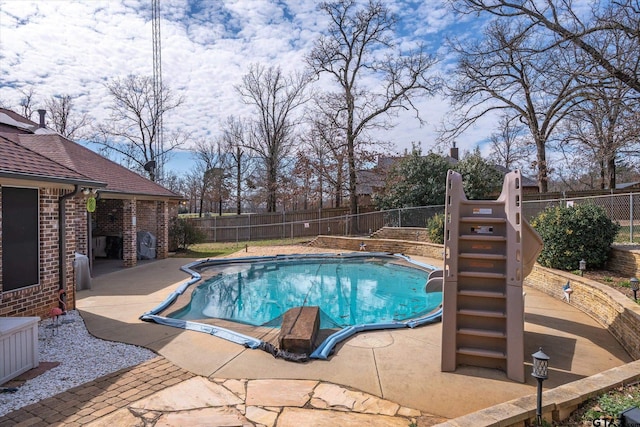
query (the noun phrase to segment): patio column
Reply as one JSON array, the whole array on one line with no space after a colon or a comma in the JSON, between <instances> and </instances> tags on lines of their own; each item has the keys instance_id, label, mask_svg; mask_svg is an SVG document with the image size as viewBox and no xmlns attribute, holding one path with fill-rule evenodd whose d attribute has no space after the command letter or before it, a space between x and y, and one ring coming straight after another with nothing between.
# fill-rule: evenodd
<instances>
[{"instance_id":1,"label":"patio column","mask_svg":"<svg viewBox=\"0 0 640 427\"><path fill-rule=\"evenodd\" d=\"M137 263L137 253L136 249L137 237L136 233L137 229L137 219L136 217L137 211L136 207L138 202L133 198L132 200L123 200L123 267L134 267Z\"/></svg>"},{"instance_id":2,"label":"patio column","mask_svg":"<svg viewBox=\"0 0 640 427\"><path fill-rule=\"evenodd\" d=\"M159 201L155 203L157 212L156 215L157 220L156 237L157 240L156 245L156 255L157 259L165 259L168 255L168 239L169 217L169 212L168 201Z\"/></svg>"}]
</instances>

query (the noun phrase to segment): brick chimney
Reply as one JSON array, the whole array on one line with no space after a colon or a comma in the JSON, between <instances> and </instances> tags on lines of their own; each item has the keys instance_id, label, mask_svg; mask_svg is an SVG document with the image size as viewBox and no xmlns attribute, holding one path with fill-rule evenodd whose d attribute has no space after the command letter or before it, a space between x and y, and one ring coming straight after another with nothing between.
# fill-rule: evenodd
<instances>
[{"instance_id":1,"label":"brick chimney","mask_svg":"<svg viewBox=\"0 0 640 427\"><path fill-rule=\"evenodd\" d=\"M45 118L46 114L46 110L44 109L38 109L39 117L39 128L45 128L46 126L46 122Z\"/></svg>"},{"instance_id":2,"label":"brick chimney","mask_svg":"<svg viewBox=\"0 0 640 427\"><path fill-rule=\"evenodd\" d=\"M456 160L459 160L459 153L458 149L455 145L455 143L454 143L450 150L450 157Z\"/></svg>"}]
</instances>

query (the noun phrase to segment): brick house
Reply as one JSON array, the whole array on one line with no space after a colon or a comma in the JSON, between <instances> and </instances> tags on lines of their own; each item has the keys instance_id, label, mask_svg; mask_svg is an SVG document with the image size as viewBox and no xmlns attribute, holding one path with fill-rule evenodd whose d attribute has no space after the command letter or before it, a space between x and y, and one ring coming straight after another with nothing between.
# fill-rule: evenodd
<instances>
[{"instance_id":1,"label":"brick house","mask_svg":"<svg viewBox=\"0 0 640 427\"><path fill-rule=\"evenodd\" d=\"M96 256L94 245L110 238L115 249L110 255L121 260L123 268L135 266L138 258L137 232L148 231L156 237L155 257L162 259L168 257L168 233L170 218L177 215L177 206L182 197L165 188L46 128L44 124L44 111L41 111L40 123L33 122L9 110L0 109L0 316L34 316L47 317L52 307L58 304L59 297L62 293L68 310L75 307L75 290L74 263L75 253ZM89 198L97 199L94 213L87 212Z\"/></svg>"}]
</instances>

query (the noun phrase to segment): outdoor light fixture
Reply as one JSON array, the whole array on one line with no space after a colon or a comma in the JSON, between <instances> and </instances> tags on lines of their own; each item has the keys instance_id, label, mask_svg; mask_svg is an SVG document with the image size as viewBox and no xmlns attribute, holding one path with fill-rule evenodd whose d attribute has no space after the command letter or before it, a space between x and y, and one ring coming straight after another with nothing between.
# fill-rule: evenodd
<instances>
[{"instance_id":1,"label":"outdoor light fixture","mask_svg":"<svg viewBox=\"0 0 640 427\"><path fill-rule=\"evenodd\" d=\"M82 191L82 193L86 196L88 196L89 195L91 190L88 188L84 188Z\"/></svg>"},{"instance_id":2,"label":"outdoor light fixture","mask_svg":"<svg viewBox=\"0 0 640 427\"><path fill-rule=\"evenodd\" d=\"M537 399L536 422L537 427L542 425L542 382L548 378L548 365L549 357L540 348L538 352L532 354L533 360L533 365L532 376L536 378L538 383L537 390Z\"/></svg>"},{"instance_id":3,"label":"outdoor light fixture","mask_svg":"<svg viewBox=\"0 0 640 427\"><path fill-rule=\"evenodd\" d=\"M586 262L583 258L580 262L579 260L579 269L581 273L581 276L583 276L586 269Z\"/></svg>"},{"instance_id":4,"label":"outdoor light fixture","mask_svg":"<svg viewBox=\"0 0 640 427\"><path fill-rule=\"evenodd\" d=\"M637 302L637 292L640 288L639 287L639 279L635 277L633 277L630 279L630 283L631 289L633 292L635 302L636 300Z\"/></svg>"}]
</instances>

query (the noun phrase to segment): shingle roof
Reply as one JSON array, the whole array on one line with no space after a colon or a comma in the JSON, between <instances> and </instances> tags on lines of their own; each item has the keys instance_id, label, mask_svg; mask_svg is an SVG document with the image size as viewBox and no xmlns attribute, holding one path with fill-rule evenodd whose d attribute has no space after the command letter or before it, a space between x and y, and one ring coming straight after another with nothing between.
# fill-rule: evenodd
<instances>
[{"instance_id":1,"label":"shingle roof","mask_svg":"<svg viewBox=\"0 0 640 427\"><path fill-rule=\"evenodd\" d=\"M100 187L105 184L88 177L76 171L54 161L20 144L18 138L22 135L13 133L0 133L0 174L7 176L15 176L23 179L55 181L82 184L90 184L96 187Z\"/></svg>"},{"instance_id":2,"label":"shingle roof","mask_svg":"<svg viewBox=\"0 0 640 427\"><path fill-rule=\"evenodd\" d=\"M96 153L81 145L67 139L50 129L40 128L38 124L10 110L0 108L0 134L8 141L13 142L11 146L0 141L0 172L27 174L63 179L80 179L96 183L96 187L108 186L100 192L124 195L136 195L167 198L181 198L181 196Z\"/></svg>"},{"instance_id":3,"label":"shingle roof","mask_svg":"<svg viewBox=\"0 0 640 427\"><path fill-rule=\"evenodd\" d=\"M100 181L107 183L107 187L100 191L104 193L113 193L135 195L143 195L159 197L180 198L182 197L156 183L143 177L132 171L104 157L81 145L56 134L35 135L31 134L21 134L17 136L21 144L38 152L54 161Z\"/></svg>"}]
</instances>

